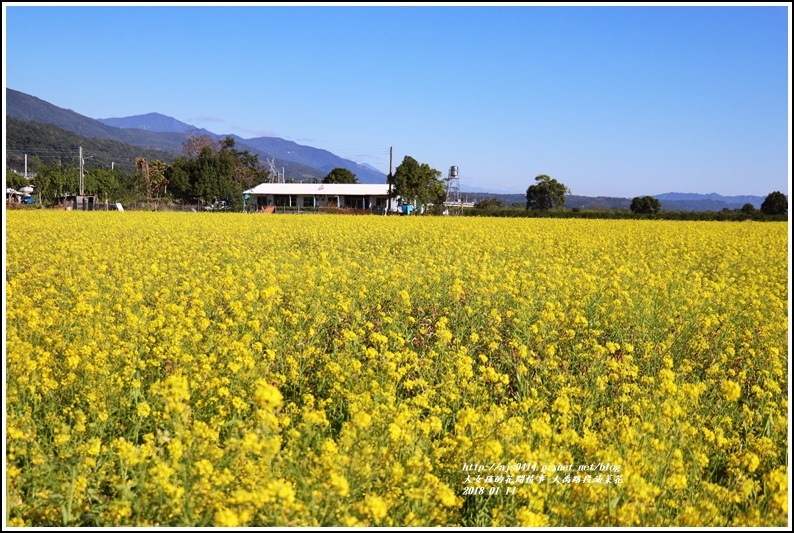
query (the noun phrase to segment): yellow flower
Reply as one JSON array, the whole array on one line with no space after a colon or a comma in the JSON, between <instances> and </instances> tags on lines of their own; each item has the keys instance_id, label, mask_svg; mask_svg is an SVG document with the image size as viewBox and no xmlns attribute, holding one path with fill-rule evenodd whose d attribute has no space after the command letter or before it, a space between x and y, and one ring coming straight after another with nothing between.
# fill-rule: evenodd
<instances>
[{"instance_id":1,"label":"yellow flower","mask_svg":"<svg viewBox=\"0 0 794 533\"><path fill-rule=\"evenodd\" d=\"M267 383L263 383L255 390L254 399L259 406L267 409L274 410L282 406L283 402L283 397L280 391L275 387Z\"/></svg>"},{"instance_id":2,"label":"yellow flower","mask_svg":"<svg viewBox=\"0 0 794 533\"><path fill-rule=\"evenodd\" d=\"M749 472L755 472L760 464L760 459L755 453L749 452L744 456L744 463L746 467Z\"/></svg>"},{"instance_id":3,"label":"yellow flower","mask_svg":"<svg viewBox=\"0 0 794 533\"><path fill-rule=\"evenodd\" d=\"M457 502L457 498L455 493L452 489L445 485L441 484L436 489L436 493L440 500L442 504L447 507L451 507L455 506Z\"/></svg>"},{"instance_id":4,"label":"yellow flower","mask_svg":"<svg viewBox=\"0 0 794 533\"><path fill-rule=\"evenodd\" d=\"M788 515L788 488L790 483L790 479L788 475L788 470L786 466L781 466L767 474L767 481L770 487L773 491L773 500L784 515Z\"/></svg>"},{"instance_id":5,"label":"yellow flower","mask_svg":"<svg viewBox=\"0 0 794 533\"><path fill-rule=\"evenodd\" d=\"M151 412L151 408L147 402L142 402L137 405L136 410L138 416L144 418L148 417Z\"/></svg>"},{"instance_id":6,"label":"yellow flower","mask_svg":"<svg viewBox=\"0 0 794 533\"><path fill-rule=\"evenodd\" d=\"M356 427L360 428L364 428L368 427L371 423L371 416L363 411L358 411L353 417L353 422Z\"/></svg>"},{"instance_id":7,"label":"yellow flower","mask_svg":"<svg viewBox=\"0 0 794 533\"><path fill-rule=\"evenodd\" d=\"M570 402L567 396L560 396L553 402L552 409L562 415L567 415L570 411Z\"/></svg>"},{"instance_id":8,"label":"yellow flower","mask_svg":"<svg viewBox=\"0 0 794 533\"><path fill-rule=\"evenodd\" d=\"M546 438L551 437L552 433L552 428L549 423L549 418L547 414L543 416L538 418L533 419L531 423L531 427L534 433L541 437Z\"/></svg>"},{"instance_id":9,"label":"yellow flower","mask_svg":"<svg viewBox=\"0 0 794 533\"><path fill-rule=\"evenodd\" d=\"M722 384L722 390L725 396L728 401L734 401L738 400L741 394L741 389L740 385L733 381L729 380L724 380Z\"/></svg>"},{"instance_id":10,"label":"yellow flower","mask_svg":"<svg viewBox=\"0 0 794 533\"><path fill-rule=\"evenodd\" d=\"M349 493L349 485L347 479L343 476L334 472L330 472L330 483L333 488L335 488L338 494L343 497L347 496Z\"/></svg>"},{"instance_id":11,"label":"yellow flower","mask_svg":"<svg viewBox=\"0 0 794 533\"><path fill-rule=\"evenodd\" d=\"M214 517L214 522L215 526L222 527L237 527L241 525L238 514L230 509L223 508L215 512Z\"/></svg>"},{"instance_id":12,"label":"yellow flower","mask_svg":"<svg viewBox=\"0 0 794 533\"><path fill-rule=\"evenodd\" d=\"M538 513L535 512L526 507L521 507L516 513L516 517L521 527L547 527L549 522L548 516L544 514Z\"/></svg>"},{"instance_id":13,"label":"yellow flower","mask_svg":"<svg viewBox=\"0 0 794 533\"><path fill-rule=\"evenodd\" d=\"M489 440L485 445L484 454L486 458L492 461L495 461L502 457L503 451L502 445L499 441L495 440Z\"/></svg>"},{"instance_id":14,"label":"yellow flower","mask_svg":"<svg viewBox=\"0 0 794 533\"><path fill-rule=\"evenodd\" d=\"M365 499L366 508L368 513L376 523L378 522L386 516L388 511L388 505L381 497L368 495Z\"/></svg>"},{"instance_id":15,"label":"yellow flower","mask_svg":"<svg viewBox=\"0 0 794 533\"><path fill-rule=\"evenodd\" d=\"M685 475L681 474L675 474L667 478L666 485L670 488L674 490L679 490L685 488L687 485L687 479Z\"/></svg>"},{"instance_id":16,"label":"yellow flower","mask_svg":"<svg viewBox=\"0 0 794 533\"><path fill-rule=\"evenodd\" d=\"M195 463L195 468L198 474L203 477L207 478L213 473L214 469L212 463L206 459L201 459Z\"/></svg>"}]
</instances>

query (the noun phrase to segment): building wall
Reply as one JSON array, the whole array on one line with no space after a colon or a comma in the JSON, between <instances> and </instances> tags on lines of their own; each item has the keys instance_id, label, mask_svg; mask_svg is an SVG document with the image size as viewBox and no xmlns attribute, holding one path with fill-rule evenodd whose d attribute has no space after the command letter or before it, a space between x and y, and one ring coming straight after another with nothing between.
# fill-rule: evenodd
<instances>
[{"instance_id":1,"label":"building wall","mask_svg":"<svg viewBox=\"0 0 794 533\"><path fill-rule=\"evenodd\" d=\"M67 210L91 211L99 209L98 197L90 195L73 195L60 198L59 201Z\"/></svg>"},{"instance_id":2,"label":"building wall","mask_svg":"<svg viewBox=\"0 0 794 533\"><path fill-rule=\"evenodd\" d=\"M378 196L344 195L259 195L251 194L251 200L259 209L267 206L313 208L326 208L330 207L384 210L388 201L388 197ZM392 201L393 205L396 209L396 201Z\"/></svg>"}]
</instances>

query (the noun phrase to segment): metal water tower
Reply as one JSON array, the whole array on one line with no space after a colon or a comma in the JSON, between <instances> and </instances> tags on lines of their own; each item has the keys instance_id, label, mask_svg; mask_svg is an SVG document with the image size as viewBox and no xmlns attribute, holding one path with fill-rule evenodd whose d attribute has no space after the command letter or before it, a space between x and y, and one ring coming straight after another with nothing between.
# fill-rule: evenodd
<instances>
[{"instance_id":1,"label":"metal water tower","mask_svg":"<svg viewBox=\"0 0 794 533\"><path fill-rule=\"evenodd\" d=\"M458 204L460 201L459 178L458 166L451 166L449 170L448 176L446 179L446 202L451 203Z\"/></svg>"}]
</instances>

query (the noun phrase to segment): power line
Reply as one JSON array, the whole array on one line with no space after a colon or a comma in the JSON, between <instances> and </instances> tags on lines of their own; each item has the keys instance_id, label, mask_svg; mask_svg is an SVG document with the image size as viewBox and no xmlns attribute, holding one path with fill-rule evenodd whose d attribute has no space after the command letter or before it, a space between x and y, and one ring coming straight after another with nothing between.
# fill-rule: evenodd
<instances>
[{"instance_id":1,"label":"power line","mask_svg":"<svg viewBox=\"0 0 794 533\"><path fill-rule=\"evenodd\" d=\"M77 149L72 150L64 149L26 149L7 149L6 152L10 152L27 153L29 154L34 153L55 153L67 155L73 155L78 156Z\"/></svg>"},{"instance_id":2,"label":"power line","mask_svg":"<svg viewBox=\"0 0 794 533\"><path fill-rule=\"evenodd\" d=\"M39 157L45 165L49 161L57 160L60 163L65 160L71 163L80 164L80 147L73 149L26 149L12 148L6 150L7 155L21 157L22 155ZM86 163L87 170L94 170L107 167L111 169L119 168L123 169L134 170L135 166L132 158L126 157L121 158L106 154L94 153L83 151L83 162Z\"/></svg>"},{"instance_id":3,"label":"power line","mask_svg":"<svg viewBox=\"0 0 794 533\"><path fill-rule=\"evenodd\" d=\"M369 148L340 148L338 149L330 148L328 149L321 149L332 153L336 155L345 154L351 154L374 155L388 155L389 151L388 150Z\"/></svg>"}]
</instances>

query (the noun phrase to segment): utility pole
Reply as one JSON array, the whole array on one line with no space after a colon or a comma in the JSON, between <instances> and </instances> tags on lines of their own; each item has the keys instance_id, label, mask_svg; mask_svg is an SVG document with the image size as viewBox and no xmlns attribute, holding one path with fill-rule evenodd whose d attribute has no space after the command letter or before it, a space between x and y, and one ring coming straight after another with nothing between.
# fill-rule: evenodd
<instances>
[{"instance_id":1,"label":"utility pole","mask_svg":"<svg viewBox=\"0 0 794 533\"><path fill-rule=\"evenodd\" d=\"M392 198L392 184L393 180L392 169L392 165L393 147L390 147L390 169L388 177L388 183L389 185L386 212L387 216L391 210Z\"/></svg>"},{"instance_id":2,"label":"utility pole","mask_svg":"<svg viewBox=\"0 0 794 533\"><path fill-rule=\"evenodd\" d=\"M24 157L24 176L26 180L27 178L27 154L25 154Z\"/></svg>"},{"instance_id":3,"label":"utility pole","mask_svg":"<svg viewBox=\"0 0 794 533\"><path fill-rule=\"evenodd\" d=\"M83 158L82 146L79 147L79 193L81 197L83 194Z\"/></svg>"}]
</instances>

